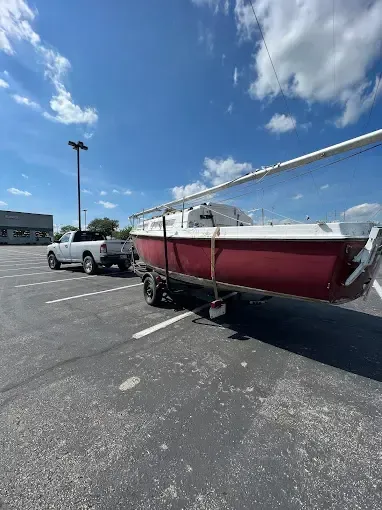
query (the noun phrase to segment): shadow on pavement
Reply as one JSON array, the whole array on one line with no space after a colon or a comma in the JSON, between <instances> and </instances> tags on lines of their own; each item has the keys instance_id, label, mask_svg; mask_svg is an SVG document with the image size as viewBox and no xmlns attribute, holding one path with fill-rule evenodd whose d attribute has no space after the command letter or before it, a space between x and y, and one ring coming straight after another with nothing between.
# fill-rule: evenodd
<instances>
[{"instance_id":1,"label":"shadow on pavement","mask_svg":"<svg viewBox=\"0 0 382 510\"><path fill-rule=\"evenodd\" d=\"M331 366L378 381L382 381L382 318L364 313L330 305L307 303L291 300L274 298L270 302L260 306L244 305L239 302L233 305L229 314L220 318L218 322L235 331L229 338L242 341L256 339L260 341Z\"/></svg>"},{"instance_id":2,"label":"shadow on pavement","mask_svg":"<svg viewBox=\"0 0 382 510\"><path fill-rule=\"evenodd\" d=\"M97 273L97 276L108 277L119 278L123 279L136 278L136 276L133 271L129 270L124 271L120 271L117 267L107 268L103 268L101 267ZM72 274L81 274L85 275L82 265L74 265L72 266L62 266L59 271L60 273L64 272Z\"/></svg>"}]
</instances>

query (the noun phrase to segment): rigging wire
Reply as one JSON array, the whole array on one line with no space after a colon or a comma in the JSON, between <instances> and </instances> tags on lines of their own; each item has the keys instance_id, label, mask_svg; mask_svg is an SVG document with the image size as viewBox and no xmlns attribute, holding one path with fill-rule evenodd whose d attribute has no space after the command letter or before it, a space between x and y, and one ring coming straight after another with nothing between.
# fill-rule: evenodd
<instances>
[{"instance_id":1,"label":"rigging wire","mask_svg":"<svg viewBox=\"0 0 382 510\"><path fill-rule=\"evenodd\" d=\"M300 174L296 175L284 180L261 188L262 190L279 185L304 176L323 168L331 166L342 161L347 160L356 156L362 153L366 152L382 145L382 143L380 143L362 150L345 157L336 159L337 160L316 167ZM253 193L250 191L237 195L233 196L228 199L220 201L220 202L224 202L246 195Z\"/></svg>"},{"instance_id":2,"label":"rigging wire","mask_svg":"<svg viewBox=\"0 0 382 510\"><path fill-rule=\"evenodd\" d=\"M335 94L336 88L336 57L335 36L335 0L333 0L332 9L332 32L333 52L333 94Z\"/></svg>"},{"instance_id":3,"label":"rigging wire","mask_svg":"<svg viewBox=\"0 0 382 510\"><path fill-rule=\"evenodd\" d=\"M346 156L337 159L328 163L321 165L315 167L305 172L299 173L298 175L294 175L287 179L282 180L266 186L262 186L261 188L263 195L265 189L279 185L290 181L296 179L300 178L324 168L328 167L346 160L348 160L361 154L365 152L369 151L382 145L381 143L375 145L361 150ZM234 199L251 194L254 191L252 190L236 195L229 196L221 201L219 198L219 203L229 202ZM187 201L187 208L192 207L200 204L200 199L192 199L189 201ZM258 182L261 182L266 175L265 175L258 181L246 183L243 185L244 189L247 189L258 184ZM271 178L275 178L279 176L279 174L271 175ZM295 169L291 169L286 172L290 172ZM221 193L227 192L227 190L223 190ZM258 187L256 191L259 191Z\"/></svg>"},{"instance_id":4,"label":"rigging wire","mask_svg":"<svg viewBox=\"0 0 382 510\"><path fill-rule=\"evenodd\" d=\"M252 0L249 0L256 22L266 50L274 72L281 94L284 101L287 112L290 119L293 125L294 131L296 135L299 144L301 145L301 141L297 130L296 123L291 113L287 99L282 87L269 50L260 24L259 20L256 14Z\"/></svg>"},{"instance_id":5,"label":"rigging wire","mask_svg":"<svg viewBox=\"0 0 382 510\"><path fill-rule=\"evenodd\" d=\"M382 206L370 217L370 221L371 220L375 217L381 212L382 212Z\"/></svg>"},{"instance_id":6,"label":"rigging wire","mask_svg":"<svg viewBox=\"0 0 382 510\"><path fill-rule=\"evenodd\" d=\"M294 219L283 215L273 210L270 210L266 208L257 208L248 212L254 212L259 211L262 209L272 214L274 214L288 220L292 221L296 223L302 224L303 222Z\"/></svg>"},{"instance_id":7,"label":"rigging wire","mask_svg":"<svg viewBox=\"0 0 382 510\"><path fill-rule=\"evenodd\" d=\"M285 94L282 87L277 73L269 50L266 41L258 18L252 0L249 0L256 22L266 50L274 72L280 91L284 101L287 112L291 122L292 122L294 131L296 135L299 146L302 148L301 140L297 128L296 123L291 113L291 109L290 108ZM318 196L322 202L322 198L320 194L319 189L315 180L311 173L312 180ZM333 38L334 36L334 23L333 25ZM334 0L333 1L333 7L334 5Z\"/></svg>"},{"instance_id":8,"label":"rigging wire","mask_svg":"<svg viewBox=\"0 0 382 510\"><path fill-rule=\"evenodd\" d=\"M377 81L374 95L367 120L364 128L366 134L367 130L371 117L377 97L382 75L382 72L380 72ZM356 168L355 164L353 168L352 176L349 182L349 192L351 192L354 181L356 169ZM382 40L381 38L380 44L381 54L381 58L382 56Z\"/></svg>"}]
</instances>

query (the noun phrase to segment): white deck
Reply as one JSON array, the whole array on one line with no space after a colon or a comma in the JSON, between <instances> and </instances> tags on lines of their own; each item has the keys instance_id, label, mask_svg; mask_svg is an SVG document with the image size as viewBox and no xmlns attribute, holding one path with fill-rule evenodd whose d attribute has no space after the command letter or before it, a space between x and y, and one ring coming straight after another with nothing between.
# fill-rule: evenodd
<instances>
[{"instance_id":1,"label":"white deck","mask_svg":"<svg viewBox=\"0 0 382 510\"><path fill-rule=\"evenodd\" d=\"M252 240L331 240L354 239L368 239L373 224L371 222L363 223L342 222L340 223L300 224L288 225L238 226L220 227L219 239ZM167 236L170 238L201 239L210 239L216 229L213 227L191 228L182 228L177 225L167 227ZM163 230L158 222L156 229L135 229L130 233L134 236L163 237Z\"/></svg>"}]
</instances>

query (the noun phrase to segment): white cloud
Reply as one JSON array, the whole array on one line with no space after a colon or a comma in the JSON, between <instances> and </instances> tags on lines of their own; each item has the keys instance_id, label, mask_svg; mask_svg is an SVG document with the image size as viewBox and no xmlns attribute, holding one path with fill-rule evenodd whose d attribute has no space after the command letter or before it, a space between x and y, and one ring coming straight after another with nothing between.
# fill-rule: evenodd
<instances>
[{"instance_id":1,"label":"white cloud","mask_svg":"<svg viewBox=\"0 0 382 510\"><path fill-rule=\"evenodd\" d=\"M130 190L126 190L122 193L125 195L131 195L132 193L132 191Z\"/></svg>"},{"instance_id":2,"label":"white cloud","mask_svg":"<svg viewBox=\"0 0 382 510\"><path fill-rule=\"evenodd\" d=\"M23 191L16 188L10 188L6 190L11 194L18 195L29 196L33 195L31 193L27 191Z\"/></svg>"},{"instance_id":3,"label":"white cloud","mask_svg":"<svg viewBox=\"0 0 382 510\"><path fill-rule=\"evenodd\" d=\"M35 18L35 14L25 0L2 0L0 7L0 49L9 55L13 55L16 53L12 45L13 40L19 41L24 40L35 46L40 42L40 38L37 33L34 32L30 24Z\"/></svg>"},{"instance_id":4,"label":"white cloud","mask_svg":"<svg viewBox=\"0 0 382 510\"><path fill-rule=\"evenodd\" d=\"M382 91L382 87L378 87L378 80L376 76L374 86L371 90L371 82L365 82L358 87L358 89L350 91L345 91L340 95L345 107L342 113L335 121L335 125L338 127L345 127L346 125L355 123L362 114L370 110L375 94L381 95Z\"/></svg>"},{"instance_id":5,"label":"white cloud","mask_svg":"<svg viewBox=\"0 0 382 510\"><path fill-rule=\"evenodd\" d=\"M17 94L15 94L11 96L18 104L24 105L33 109L38 110L40 109L40 105L26 97L21 96Z\"/></svg>"},{"instance_id":6,"label":"white cloud","mask_svg":"<svg viewBox=\"0 0 382 510\"><path fill-rule=\"evenodd\" d=\"M213 10L216 15L218 12L222 12L226 15L228 15L229 11L229 0L190 0L197 6L207 6Z\"/></svg>"},{"instance_id":7,"label":"white cloud","mask_svg":"<svg viewBox=\"0 0 382 510\"><path fill-rule=\"evenodd\" d=\"M83 109L79 106L73 103L71 95L63 86L57 89L57 95L54 95L50 101L50 106L56 115L53 115L47 112L43 114L45 118L67 125L72 124L88 124L90 125L96 123L98 119L98 114L94 108L87 107Z\"/></svg>"},{"instance_id":8,"label":"white cloud","mask_svg":"<svg viewBox=\"0 0 382 510\"><path fill-rule=\"evenodd\" d=\"M24 179L28 179L29 178L28 175L27 175L23 173L21 175Z\"/></svg>"},{"instance_id":9,"label":"white cloud","mask_svg":"<svg viewBox=\"0 0 382 510\"><path fill-rule=\"evenodd\" d=\"M93 194L90 190L86 189L82 189L81 192L85 194Z\"/></svg>"},{"instance_id":10,"label":"white cloud","mask_svg":"<svg viewBox=\"0 0 382 510\"><path fill-rule=\"evenodd\" d=\"M292 197L294 200L298 200L304 197L303 196L301 193L299 193Z\"/></svg>"},{"instance_id":11,"label":"white cloud","mask_svg":"<svg viewBox=\"0 0 382 510\"><path fill-rule=\"evenodd\" d=\"M108 209L112 209L116 207L117 207L118 204L116 204L106 201L99 200L98 202L95 202L96 204L101 205L105 208Z\"/></svg>"},{"instance_id":12,"label":"white cloud","mask_svg":"<svg viewBox=\"0 0 382 510\"><path fill-rule=\"evenodd\" d=\"M33 29L31 25L38 13L30 8L26 0L3 0L0 4L0 49L9 55L17 55L13 43L27 42L35 49L37 63L43 63L45 77L51 81L55 91L49 103L53 113L43 112L44 118L65 124L86 124L91 125L97 123L98 115L95 109L91 107L82 108L74 103L71 94L66 88L63 80L70 69L70 62L56 51L43 45L39 36ZM37 109L38 105L26 98L22 98L28 101L17 101Z\"/></svg>"},{"instance_id":13,"label":"white cloud","mask_svg":"<svg viewBox=\"0 0 382 510\"><path fill-rule=\"evenodd\" d=\"M107 192L105 191L101 191L100 194L102 196L106 196L107 194Z\"/></svg>"},{"instance_id":14,"label":"white cloud","mask_svg":"<svg viewBox=\"0 0 382 510\"><path fill-rule=\"evenodd\" d=\"M323 185L319 188L322 190L328 189L329 188L329 184L324 184L326 185Z\"/></svg>"},{"instance_id":15,"label":"white cloud","mask_svg":"<svg viewBox=\"0 0 382 510\"><path fill-rule=\"evenodd\" d=\"M87 139L91 139L93 137L94 133L92 132L85 132L84 134L84 138Z\"/></svg>"},{"instance_id":16,"label":"white cloud","mask_svg":"<svg viewBox=\"0 0 382 510\"><path fill-rule=\"evenodd\" d=\"M270 132L279 134L280 133L284 133L290 131L294 129L296 125L296 118L292 117L281 114L275 113L270 120L265 126Z\"/></svg>"},{"instance_id":17,"label":"white cloud","mask_svg":"<svg viewBox=\"0 0 382 510\"><path fill-rule=\"evenodd\" d=\"M233 111L233 103L230 103L226 110L226 114L227 113L231 115Z\"/></svg>"},{"instance_id":18,"label":"white cloud","mask_svg":"<svg viewBox=\"0 0 382 510\"><path fill-rule=\"evenodd\" d=\"M8 82L7 82L3 79L0 78L0 88L9 88L9 86Z\"/></svg>"},{"instance_id":19,"label":"white cloud","mask_svg":"<svg viewBox=\"0 0 382 510\"><path fill-rule=\"evenodd\" d=\"M379 211L382 211L382 204L378 203L363 203L365 204L360 204L350 208L345 211L345 219L349 221L349 220L354 221L365 221L371 219L375 217Z\"/></svg>"},{"instance_id":20,"label":"white cloud","mask_svg":"<svg viewBox=\"0 0 382 510\"><path fill-rule=\"evenodd\" d=\"M2 201L0 201L0 206L7 206L8 204L6 202Z\"/></svg>"},{"instance_id":21,"label":"white cloud","mask_svg":"<svg viewBox=\"0 0 382 510\"><path fill-rule=\"evenodd\" d=\"M234 179L242 175L253 171L252 165L249 163L238 163L231 157L224 160L222 159L215 159L205 158L204 163L203 177L209 181L214 186Z\"/></svg>"},{"instance_id":22,"label":"white cloud","mask_svg":"<svg viewBox=\"0 0 382 510\"><path fill-rule=\"evenodd\" d=\"M222 65L224 66L225 61L226 57L226 56L223 52L222 57Z\"/></svg>"},{"instance_id":23,"label":"white cloud","mask_svg":"<svg viewBox=\"0 0 382 510\"><path fill-rule=\"evenodd\" d=\"M234 68L233 79L233 84L235 87L238 83L239 75L240 77L237 67Z\"/></svg>"},{"instance_id":24,"label":"white cloud","mask_svg":"<svg viewBox=\"0 0 382 510\"><path fill-rule=\"evenodd\" d=\"M116 190L118 189L114 189L113 188L112 193L116 194L120 194L120 191Z\"/></svg>"},{"instance_id":25,"label":"white cloud","mask_svg":"<svg viewBox=\"0 0 382 510\"><path fill-rule=\"evenodd\" d=\"M333 52L333 2L317 0L255 0L254 5L258 17L282 87L287 96L302 99L309 103L325 103L336 106L340 109L341 113L336 120L336 125L342 127L355 122L370 106L375 88L375 81L366 76L379 56L382 12L382 0L371 0L367 2L338 0L335 5L334 29L335 39L335 56ZM263 41L259 40L254 56L254 67L255 77L250 87L250 95L257 100L272 99L280 95L279 87ZM235 15L238 32L242 39L249 39L258 34L256 21L249 3L244 0L236 0Z\"/></svg>"},{"instance_id":26,"label":"white cloud","mask_svg":"<svg viewBox=\"0 0 382 510\"><path fill-rule=\"evenodd\" d=\"M214 48L214 35L211 29L208 28L204 26L202 22L198 22L198 43L204 45L206 48L208 55L212 55Z\"/></svg>"},{"instance_id":27,"label":"white cloud","mask_svg":"<svg viewBox=\"0 0 382 510\"><path fill-rule=\"evenodd\" d=\"M202 191L207 188L206 185L199 181L198 181L191 183L184 186L177 186L171 189L174 199L181 199L186 196Z\"/></svg>"}]
</instances>

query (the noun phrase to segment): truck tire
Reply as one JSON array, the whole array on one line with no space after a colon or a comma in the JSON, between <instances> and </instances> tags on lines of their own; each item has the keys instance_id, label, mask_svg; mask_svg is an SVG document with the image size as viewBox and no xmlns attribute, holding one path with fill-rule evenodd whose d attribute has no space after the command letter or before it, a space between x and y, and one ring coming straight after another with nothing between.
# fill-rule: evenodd
<instances>
[{"instance_id":1,"label":"truck tire","mask_svg":"<svg viewBox=\"0 0 382 510\"><path fill-rule=\"evenodd\" d=\"M125 260L123 260L118 263L119 270L122 271L126 271L129 267L131 264L129 259Z\"/></svg>"},{"instance_id":2,"label":"truck tire","mask_svg":"<svg viewBox=\"0 0 382 510\"><path fill-rule=\"evenodd\" d=\"M85 273L89 275L93 275L97 273L98 267L94 260L94 258L90 255L86 255L83 261L83 268Z\"/></svg>"},{"instance_id":3,"label":"truck tire","mask_svg":"<svg viewBox=\"0 0 382 510\"><path fill-rule=\"evenodd\" d=\"M61 263L57 260L56 256L52 253L48 256L48 264L51 270L56 270L60 269L61 265Z\"/></svg>"}]
</instances>

